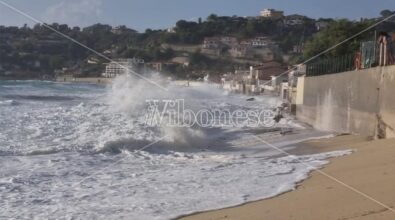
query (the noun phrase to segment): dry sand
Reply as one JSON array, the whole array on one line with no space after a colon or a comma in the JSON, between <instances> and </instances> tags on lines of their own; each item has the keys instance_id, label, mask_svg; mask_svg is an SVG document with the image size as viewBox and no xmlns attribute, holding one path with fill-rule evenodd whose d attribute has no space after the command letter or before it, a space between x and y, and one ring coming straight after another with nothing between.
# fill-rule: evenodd
<instances>
[{"instance_id":1,"label":"dry sand","mask_svg":"<svg viewBox=\"0 0 395 220\"><path fill-rule=\"evenodd\" d=\"M181 219L196 220L220 220L228 219L235 220L286 220L290 219L301 220L322 220L326 219L337 220L357 219L362 220L390 220L395 219L395 212L377 203L384 204L391 208L395 208L395 139L369 141L364 138L346 135L328 139L310 141L302 144L315 147L318 152L345 149L355 149L356 152L348 156L331 159L331 163L320 170L366 195L364 196L329 178L316 171L312 173L308 179L299 184L296 190L278 196L273 198L249 203L240 206L195 214ZM368 200L367 196L373 198Z\"/></svg>"}]
</instances>

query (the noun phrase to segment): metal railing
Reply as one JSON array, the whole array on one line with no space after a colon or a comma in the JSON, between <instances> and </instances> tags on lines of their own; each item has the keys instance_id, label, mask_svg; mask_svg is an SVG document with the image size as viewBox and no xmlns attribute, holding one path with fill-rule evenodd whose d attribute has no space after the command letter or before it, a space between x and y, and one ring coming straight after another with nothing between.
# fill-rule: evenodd
<instances>
[{"instance_id":1,"label":"metal railing","mask_svg":"<svg viewBox=\"0 0 395 220\"><path fill-rule=\"evenodd\" d=\"M354 69L354 56L351 54L341 56L332 58L321 59L313 63L307 63L306 66L306 75L309 76L325 75L326 74L338 73L348 71L350 71Z\"/></svg>"},{"instance_id":2,"label":"metal railing","mask_svg":"<svg viewBox=\"0 0 395 220\"><path fill-rule=\"evenodd\" d=\"M368 41L366 42L362 42L361 45L360 50L354 54L348 54L341 56L330 58L326 58L317 60L306 64L306 76L314 76L330 74L356 70L369 68L377 66L395 65L395 48L391 45L385 46L377 44L375 41Z\"/></svg>"}]
</instances>

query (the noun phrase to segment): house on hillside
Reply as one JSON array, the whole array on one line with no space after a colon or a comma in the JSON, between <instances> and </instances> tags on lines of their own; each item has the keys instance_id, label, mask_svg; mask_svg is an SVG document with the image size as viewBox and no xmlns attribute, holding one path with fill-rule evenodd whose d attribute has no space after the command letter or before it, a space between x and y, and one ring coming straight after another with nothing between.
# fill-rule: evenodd
<instances>
[{"instance_id":1,"label":"house on hillside","mask_svg":"<svg viewBox=\"0 0 395 220\"><path fill-rule=\"evenodd\" d=\"M284 12L282 11L278 11L274 9L264 9L260 12L260 16L262 17L275 19L279 19L283 17L284 16Z\"/></svg>"},{"instance_id":2,"label":"house on hillside","mask_svg":"<svg viewBox=\"0 0 395 220\"><path fill-rule=\"evenodd\" d=\"M205 37L202 45L203 49L217 49L228 46L228 47L232 47L233 46L238 45L238 41L236 37L224 36L220 37Z\"/></svg>"},{"instance_id":3,"label":"house on hillside","mask_svg":"<svg viewBox=\"0 0 395 220\"><path fill-rule=\"evenodd\" d=\"M229 48L231 48L233 46L238 44L238 42L236 38L232 37L205 37L202 46L202 53L213 55L219 55Z\"/></svg>"},{"instance_id":4,"label":"house on hillside","mask_svg":"<svg viewBox=\"0 0 395 220\"><path fill-rule=\"evenodd\" d=\"M220 41L221 43L230 47L237 45L238 45L238 41L236 37L224 36L220 38Z\"/></svg>"},{"instance_id":5,"label":"house on hillside","mask_svg":"<svg viewBox=\"0 0 395 220\"><path fill-rule=\"evenodd\" d=\"M301 15L293 14L295 15L290 15L285 17L284 22L286 26L295 26L302 25L307 18L307 17Z\"/></svg>"},{"instance_id":6,"label":"house on hillside","mask_svg":"<svg viewBox=\"0 0 395 220\"><path fill-rule=\"evenodd\" d=\"M252 45L251 46L251 41L247 40L244 40L240 42L240 45L245 45L243 46L251 47Z\"/></svg>"},{"instance_id":7,"label":"house on hillside","mask_svg":"<svg viewBox=\"0 0 395 220\"><path fill-rule=\"evenodd\" d=\"M205 49L219 49L221 45L221 39L218 37L205 37L203 43L202 48Z\"/></svg>"},{"instance_id":8,"label":"house on hillside","mask_svg":"<svg viewBox=\"0 0 395 220\"><path fill-rule=\"evenodd\" d=\"M249 57L250 55L249 50L250 52L250 46L248 45L243 44L239 44L232 47L231 48L229 51L229 53L232 57L239 58Z\"/></svg>"},{"instance_id":9,"label":"house on hillside","mask_svg":"<svg viewBox=\"0 0 395 220\"><path fill-rule=\"evenodd\" d=\"M271 39L269 37L263 36L259 36L254 38L250 40L249 40L252 47L264 47L269 45L270 43L271 45Z\"/></svg>"},{"instance_id":10,"label":"house on hillside","mask_svg":"<svg viewBox=\"0 0 395 220\"><path fill-rule=\"evenodd\" d=\"M121 25L120 26L112 27L111 32L118 35L126 33L137 33L137 31L126 27L127 26Z\"/></svg>"}]
</instances>

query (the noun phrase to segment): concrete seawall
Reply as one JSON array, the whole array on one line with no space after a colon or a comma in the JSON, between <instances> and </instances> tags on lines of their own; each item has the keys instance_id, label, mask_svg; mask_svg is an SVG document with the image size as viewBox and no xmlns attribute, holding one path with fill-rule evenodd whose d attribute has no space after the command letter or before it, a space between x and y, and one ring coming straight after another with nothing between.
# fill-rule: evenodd
<instances>
[{"instance_id":1,"label":"concrete seawall","mask_svg":"<svg viewBox=\"0 0 395 220\"><path fill-rule=\"evenodd\" d=\"M302 95L302 103L298 104L296 112L297 118L312 125L317 129L358 134L370 136L391 137L395 137L395 131L391 128L395 128L395 66L388 66L348 72L311 77L306 77L300 80L304 83Z\"/></svg>"}]
</instances>

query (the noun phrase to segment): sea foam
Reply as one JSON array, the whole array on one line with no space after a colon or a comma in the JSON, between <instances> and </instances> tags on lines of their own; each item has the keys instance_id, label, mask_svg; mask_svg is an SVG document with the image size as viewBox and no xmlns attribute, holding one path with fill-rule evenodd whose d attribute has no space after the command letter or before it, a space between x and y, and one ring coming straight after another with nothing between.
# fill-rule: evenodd
<instances>
[{"instance_id":1,"label":"sea foam","mask_svg":"<svg viewBox=\"0 0 395 220\"><path fill-rule=\"evenodd\" d=\"M286 156L281 152L257 140L256 135L285 151L292 149L296 143L318 137L327 137L327 133L305 128L291 117L273 129L259 128L206 128L196 127L184 128L163 126L151 127L143 122L147 99L184 99L190 109L252 109L275 108L282 102L277 98L268 96L256 97L255 101L246 102L247 96L227 93L213 85L201 83L191 87L178 86L154 74L150 79L166 87L165 91L146 81L135 77L120 77L108 88L82 84L70 84L31 81L7 83L5 88L0 82L0 96L19 97L22 105L0 104L0 158L0 206L2 217L43 219L50 218L83 219L99 218L118 219L168 219L185 214L235 205L254 200L271 197L294 188L296 183L306 178L309 172L326 164L328 158L349 154L351 151L339 151L312 155ZM293 127L293 133L285 135L280 133L282 127Z\"/></svg>"}]
</instances>

